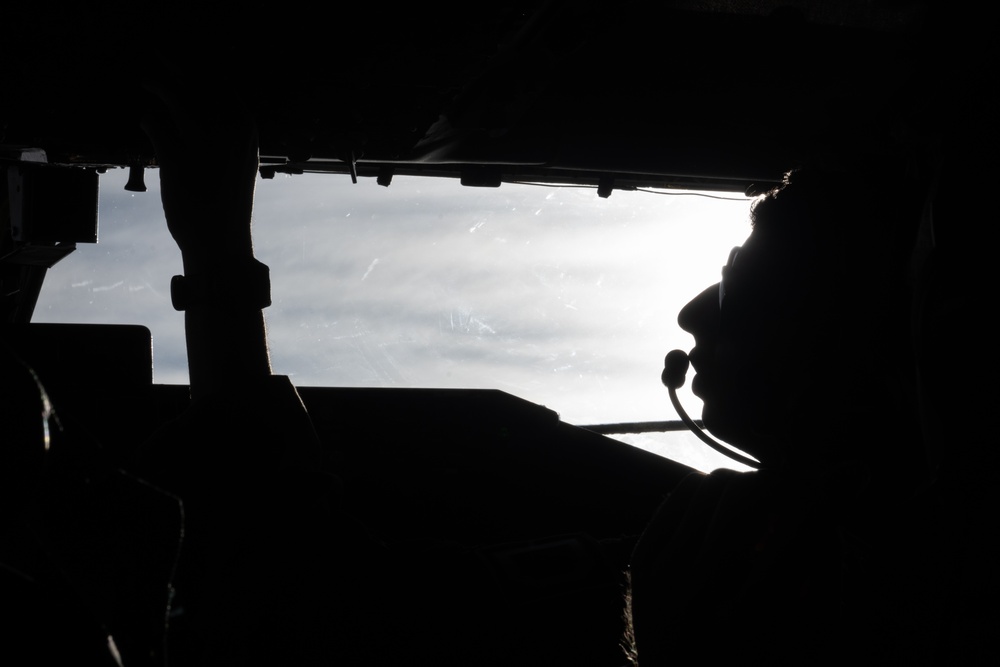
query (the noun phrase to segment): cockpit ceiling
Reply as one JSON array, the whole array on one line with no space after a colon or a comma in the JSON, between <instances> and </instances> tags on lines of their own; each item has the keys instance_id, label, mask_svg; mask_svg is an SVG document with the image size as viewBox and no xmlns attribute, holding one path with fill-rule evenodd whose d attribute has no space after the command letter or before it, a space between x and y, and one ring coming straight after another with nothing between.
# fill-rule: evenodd
<instances>
[{"instance_id":1,"label":"cockpit ceiling","mask_svg":"<svg viewBox=\"0 0 1000 667\"><path fill-rule=\"evenodd\" d=\"M784 170L807 159L874 160L927 140L927 126L940 127L934 87L961 85L939 80L939 43L952 27L928 0L676 0L672 1L463 3L461 10L359 3L337 21L300 3L241 2L232 14L210 17L201 5L124 3L113 0L95 8L72 5L58 14L30 3L4 13L4 104L0 106L0 159L43 158L52 163L100 166L153 165L152 150L138 123L153 101L145 85L174 75L202 87L233 90L246 97L258 117L264 171L325 171L363 176L422 173L461 177L471 184L492 185L506 179L604 183L611 186L672 185L741 189L749 183L777 179ZM212 164L208 146L191 163Z\"/></svg>"}]
</instances>

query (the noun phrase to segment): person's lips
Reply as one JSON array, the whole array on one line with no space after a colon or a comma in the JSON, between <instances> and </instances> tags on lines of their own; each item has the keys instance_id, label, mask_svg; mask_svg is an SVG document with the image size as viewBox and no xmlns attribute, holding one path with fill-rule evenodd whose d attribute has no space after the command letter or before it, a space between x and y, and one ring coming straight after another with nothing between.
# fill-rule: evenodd
<instances>
[{"instance_id":1,"label":"person's lips","mask_svg":"<svg viewBox=\"0 0 1000 667\"><path fill-rule=\"evenodd\" d=\"M707 368L703 352L696 346L689 354L689 360L693 369L695 374L691 382L692 393L700 398L704 398L703 392L706 379L706 372Z\"/></svg>"},{"instance_id":2,"label":"person's lips","mask_svg":"<svg viewBox=\"0 0 1000 667\"><path fill-rule=\"evenodd\" d=\"M691 385L691 390L693 394L699 398L705 399L700 390L703 384L702 376L700 374L696 374L692 380Z\"/></svg>"},{"instance_id":3,"label":"person's lips","mask_svg":"<svg viewBox=\"0 0 1000 667\"><path fill-rule=\"evenodd\" d=\"M705 357L703 352L699 347L695 346L689 353L688 356L691 366L696 373L700 373L705 371L706 363Z\"/></svg>"},{"instance_id":4,"label":"person's lips","mask_svg":"<svg viewBox=\"0 0 1000 667\"><path fill-rule=\"evenodd\" d=\"M697 367L699 363L700 352L698 347L693 347L688 354L688 359L692 366L697 372L698 368Z\"/></svg>"}]
</instances>

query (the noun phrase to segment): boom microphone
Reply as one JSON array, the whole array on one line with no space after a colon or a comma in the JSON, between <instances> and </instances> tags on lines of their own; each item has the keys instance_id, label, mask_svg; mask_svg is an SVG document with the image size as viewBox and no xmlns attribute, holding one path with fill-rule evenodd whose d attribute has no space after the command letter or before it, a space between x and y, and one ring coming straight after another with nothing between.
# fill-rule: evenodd
<instances>
[{"instance_id":1,"label":"boom microphone","mask_svg":"<svg viewBox=\"0 0 1000 667\"><path fill-rule=\"evenodd\" d=\"M669 389L676 390L683 386L685 382L685 378L689 365L689 360L687 354L681 350L673 350L667 354L664 364L664 370L661 376L662 383Z\"/></svg>"},{"instance_id":2,"label":"boom microphone","mask_svg":"<svg viewBox=\"0 0 1000 667\"><path fill-rule=\"evenodd\" d=\"M715 450L733 460L755 469L759 467L759 462L741 454L713 439L691 419L681 405L675 391L684 385L686 373L689 366L689 360L687 354L681 350L673 350L666 355L661 380L667 388L672 405L684 424L700 439Z\"/></svg>"}]
</instances>

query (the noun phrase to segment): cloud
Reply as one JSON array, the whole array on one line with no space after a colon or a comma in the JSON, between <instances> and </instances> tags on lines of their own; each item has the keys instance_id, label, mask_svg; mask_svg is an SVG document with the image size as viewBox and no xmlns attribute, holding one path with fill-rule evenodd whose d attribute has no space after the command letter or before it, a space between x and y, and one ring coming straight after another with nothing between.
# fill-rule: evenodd
<instances>
[{"instance_id":1,"label":"cloud","mask_svg":"<svg viewBox=\"0 0 1000 667\"><path fill-rule=\"evenodd\" d=\"M590 190L505 185L491 190L464 188L456 182L398 177L388 189L363 178L356 186L345 177L309 174L258 182L254 226L255 251L271 267L273 307L265 311L275 369L302 384L352 386L425 386L499 388L548 406L575 423L670 418L658 377L665 352L691 343L674 322L679 307L717 277L730 248L747 236L746 204L621 192L603 200ZM102 176L100 244L79 249L49 272L36 319L44 321L122 321L146 324L154 333L155 376L158 382L185 382L183 317L169 306L169 279L181 271L180 255L166 231L155 178L147 178L149 193L126 193L122 188L126 174L123 170Z\"/></svg>"}]
</instances>

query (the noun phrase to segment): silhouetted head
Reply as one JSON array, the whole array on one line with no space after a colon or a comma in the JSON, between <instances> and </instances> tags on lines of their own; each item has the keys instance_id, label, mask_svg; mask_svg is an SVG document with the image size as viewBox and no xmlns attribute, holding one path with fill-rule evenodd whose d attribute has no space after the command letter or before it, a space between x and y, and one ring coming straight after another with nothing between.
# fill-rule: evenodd
<instances>
[{"instance_id":1,"label":"silhouetted head","mask_svg":"<svg viewBox=\"0 0 1000 667\"><path fill-rule=\"evenodd\" d=\"M704 400L703 418L707 428L718 437L750 453L767 465L807 465L843 456L871 423L904 408L900 383L912 368L910 316L909 266L921 203L913 187L903 178L875 178L854 184L830 173L804 170L787 173L783 183L754 202L751 215L752 231L745 245L733 251L719 284L709 287L682 309L678 324L696 338L690 357L695 373L693 392Z\"/></svg>"}]
</instances>

